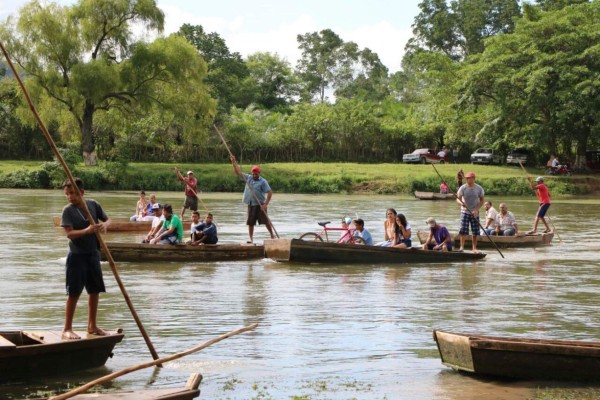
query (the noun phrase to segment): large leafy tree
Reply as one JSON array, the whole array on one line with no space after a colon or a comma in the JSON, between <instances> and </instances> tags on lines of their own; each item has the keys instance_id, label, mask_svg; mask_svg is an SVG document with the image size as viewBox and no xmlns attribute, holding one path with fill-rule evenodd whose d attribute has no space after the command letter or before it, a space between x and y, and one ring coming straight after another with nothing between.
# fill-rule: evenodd
<instances>
[{"instance_id":1,"label":"large leafy tree","mask_svg":"<svg viewBox=\"0 0 600 400\"><path fill-rule=\"evenodd\" d=\"M453 59L460 60L470 55L480 53L484 47L483 40L501 33L511 32L514 28L514 19L522 14L517 0L454 0L449 4L444 0L424 0L419 5L421 11L417 16L413 25L414 36L407 44L408 53L412 53L417 48L442 52Z\"/></svg>"},{"instance_id":2,"label":"large leafy tree","mask_svg":"<svg viewBox=\"0 0 600 400\"><path fill-rule=\"evenodd\" d=\"M157 39L150 43L134 40L133 24L158 33L163 29L164 15L153 0L79 0L74 6L62 7L54 3L47 4L34 0L22 8L16 24L11 18L0 27L0 35L15 60L23 70L26 82L44 117L49 120L59 120L65 130L75 127L80 133L83 153L86 164L95 164L95 134L98 130L95 120L96 114L112 112L113 118L132 118L135 113L170 110L187 121L181 125L190 129L203 129L203 123L190 124L191 120L199 117L204 120L211 114L213 105L202 83L207 68L193 47L184 40L175 36Z\"/></svg>"},{"instance_id":3,"label":"large leafy tree","mask_svg":"<svg viewBox=\"0 0 600 400\"><path fill-rule=\"evenodd\" d=\"M248 67L238 52L231 52L222 37L216 32L206 33L201 25L183 24L180 29L178 34L186 38L197 49L208 65L208 74L205 81L209 86L213 97L217 99L220 118L229 113L232 106L243 108L247 107L251 102L244 90L243 82L249 75Z\"/></svg>"},{"instance_id":4,"label":"large leafy tree","mask_svg":"<svg viewBox=\"0 0 600 400\"><path fill-rule=\"evenodd\" d=\"M490 40L484 53L474 59L464 71L464 96L475 106L493 103L496 113L488 120L490 131L499 128L508 140L521 145L532 145L552 153L559 152L567 156L576 148L577 162L582 165L588 143L595 141L600 134L600 52L600 3L592 2L563 8L554 12L529 13L536 18L520 20L514 34L498 36Z\"/></svg>"},{"instance_id":5,"label":"large leafy tree","mask_svg":"<svg viewBox=\"0 0 600 400\"><path fill-rule=\"evenodd\" d=\"M266 109L272 109L283 110L293 103L293 97L297 92L297 80L288 62L280 58L277 54L265 53L258 52L247 57L246 64L249 72L249 76L244 83L245 89L254 104Z\"/></svg>"}]
</instances>

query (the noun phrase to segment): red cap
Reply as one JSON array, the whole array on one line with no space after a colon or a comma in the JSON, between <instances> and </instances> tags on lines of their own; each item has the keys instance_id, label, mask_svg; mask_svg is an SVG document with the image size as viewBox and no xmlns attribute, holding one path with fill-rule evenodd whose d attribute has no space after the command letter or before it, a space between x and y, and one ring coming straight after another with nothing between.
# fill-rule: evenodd
<instances>
[{"instance_id":1,"label":"red cap","mask_svg":"<svg viewBox=\"0 0 600 400\"><path fill-rule=\"evenodd\" d=\"M255 172L260 173L261 171L260 167L256 166L254 166L251 168L251 172Z\"/></svg>"},{"instance_id":2,"label":"red cap","mask_svg":"<svg viewBox=\"0 0 600 400\"><path fill-rule=\"evenodd\" d=\"M465 178L475 178L475 174L473 172L469 172L465 174Z\"/></svg>"}]
</instances>

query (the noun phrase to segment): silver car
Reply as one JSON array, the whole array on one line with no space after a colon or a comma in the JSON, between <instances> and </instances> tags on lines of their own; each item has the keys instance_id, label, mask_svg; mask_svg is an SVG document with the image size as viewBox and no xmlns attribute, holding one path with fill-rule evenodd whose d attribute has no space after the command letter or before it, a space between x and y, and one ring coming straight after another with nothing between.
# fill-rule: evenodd
<instances>
[{"instance_id":1,"label":"silver car","mask_svg":"<svg viewBox=\"0 0 600 400\"><path fill-rule=\"evenodd\" d=\"M490 148L478 148L470 157L471 163L476 164L486 164L490 165L495 164L501 164L501 156L494 149Z\"/></svg>"}]
</instances>

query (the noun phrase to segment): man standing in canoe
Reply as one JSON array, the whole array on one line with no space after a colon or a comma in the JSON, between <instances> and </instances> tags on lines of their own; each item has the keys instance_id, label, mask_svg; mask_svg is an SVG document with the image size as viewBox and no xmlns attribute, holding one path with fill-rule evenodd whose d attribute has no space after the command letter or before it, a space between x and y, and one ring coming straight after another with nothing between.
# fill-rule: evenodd
<instances>
[{"instance_id":1,"label":"man standing in canoe","mask_svg":"<svg viewBox=\"0 0 600 400\"><path fill-rule=\"evenodd\" d=\"M267 213L267 209L272 197L272 191L266 179L260 176L260 167L254 165L251 169L251 174L243 174L235 158L232 154L230 158L232 163L234 171L237 175L243 178L246 183L243 196L243 201L247 206L247 220L249 239L248 243L253 243L253 239L254 227L256 223L265 225L270 234L271 238L275 238L271 224Z\"/></svg>"},{"instance_id":2,"label":"man standing in canoe","mask_svg":"<svg viewBox=\"0 0 600 400\"><path fill-rule=\"evenodd\" d=\"M64 229L69 240L69 251L66 262L66 285L67 295L65 324L62 334L63 339L81 339L74 331L72 325L77 303L84 287L88 293L88 320L87 333L104 336L108 334L96 325L97 310L99 301L99 292L106 292L101 269L99 243L95 233L101 230L105 232L109 223L108 218L101 206L94 200L85 200L87 206L96 224L90 225L84 209L84 183L80 178L73 178L81 195L79 196L69 180L65 180L62 186L69 204L63 208L61 225Z\"/></svg>"},{"instance_id":3,"label":"man standing in canoe","mask_svg":"<svg viewBox=\"0 0 600 400\"><path fill-rule=\"evenodd\" d=\"M535 179L535 185L528 176L528 180L531 187L536 193L540 204L534 220L534 225L532 230L526 233L529 234L536 234L539 221L540 219L542 221L545 227L544 233L552 232L545 218L547 211L551 205L550 194L548 189L544 182L544 178L540 176Z\"/></svg>"},{"instance_id":4,"label":"man standing in canoe","mask_svg":"<svg viewBox=\"0 0 600 400\"><path fill-rule=\"evenodd\" d=\"M465 176L467 183L461 186L457 192L457 203L461 205L460 230L459 229L460 245L459 251L464 250L465 236L469 234L469 228L471 229L472 241L472 249L473 253L477 253L477 240L480 232L479 211L484 203L484 191L482 187L475 183L475 174L469 171Z\"/></svg>"},{"instance_id":5,"label":"man standing in canoe","mask_svg":"<svg viewBox=\"0 0 600 400\"><path fill-rule=\"evenodd\" d=\"M194 211L198 211L198 205L197 188L198 182L194 175L192 171L188 171L185 178L183 177L178 167L176 167L177 178L185 184L185 199L181 213L181 221L184 221L184 216L185 210L189 208L190 210Z\"/></svg>"}]
</instances>

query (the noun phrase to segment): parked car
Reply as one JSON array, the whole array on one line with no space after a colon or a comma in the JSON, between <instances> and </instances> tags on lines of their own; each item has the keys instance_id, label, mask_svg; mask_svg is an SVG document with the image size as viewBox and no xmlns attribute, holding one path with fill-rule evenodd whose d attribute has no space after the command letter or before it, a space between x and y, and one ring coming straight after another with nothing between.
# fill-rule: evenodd
<instances>
[{"instance_id":1,"label":"parked car","mask_svg":"<svg viewBox=\"0 0 600 400\"><path fill-rule=\"evenodd\" d=\"M497 152L497 151L491 148L478 148L470 157L471 163L476 164L501 164L501 156Z\"/></svg>"},{"instance_id":2,"label":"parked car","mask_svg":"<svg viewBox=\"0 0 600 400\"><path fill-rule=\"evenodd\" d=\"M421 164L430 163L438 163L442 164L449 161L446 157L439 157L434 149L423 148L421 149L417 149L409 154L404 154L402 160L405 163L423 163Z\"/></svg>"},{"instance_id":3,"label":"parked car","mask_svg":"<svg viewBox=\"0 0 600 400\"><path fill-rule=\"evenodd\" d=\"M527 164L528 159L530 154L530 150L523 148L516 148L509 152L509 153L506 159L506 163L509 165L519 165L519 163L523 164L523 165Z\"/></svg>"}]
</instances>

